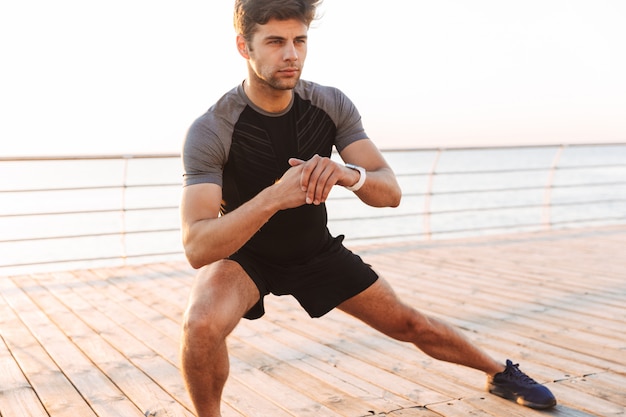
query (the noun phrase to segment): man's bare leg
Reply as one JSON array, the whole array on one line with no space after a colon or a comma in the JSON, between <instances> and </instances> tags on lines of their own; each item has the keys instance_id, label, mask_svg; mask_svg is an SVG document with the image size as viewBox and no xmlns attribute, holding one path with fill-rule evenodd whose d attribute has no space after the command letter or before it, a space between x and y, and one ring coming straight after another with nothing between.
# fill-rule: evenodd
<instances>
[{"instance_id":1,"label":"man's bare leg","mask_svg":"<svg viewBox=\"0 0 626 417\"><path fill-rule=\"evenodd\" d=\"M492 358L485 352L470 342L466 337L449 325L438 319L427 316L400 301L393 290L384 279L380 278L373 285L361 293L341 304L338 308L360 319L370 326L395 339L412 343L421 350L433 358L466 366L480 370L491 376L504 370L505 366Z\"/></svg>"},{"instance_id":2,"label":"man's bare leg","mask_svg":"<svg viewBox=\"0 0 626 417\"><path fill-rule=\"evenodd\" d=\"M230 261L220 261L200 270L192 288L187 309L184 316L181 350L182 373L188 391L197 413L198 417L220 417L221 396L229 371L229 362L226 339L246 312L259 300L258 288L237 263Z\"/></svg>"}]
</instances>

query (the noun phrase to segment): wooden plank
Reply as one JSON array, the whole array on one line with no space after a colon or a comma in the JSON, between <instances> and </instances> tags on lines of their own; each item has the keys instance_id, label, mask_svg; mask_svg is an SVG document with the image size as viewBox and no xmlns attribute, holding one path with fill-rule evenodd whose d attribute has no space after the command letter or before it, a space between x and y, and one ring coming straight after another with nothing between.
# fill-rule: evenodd
<instances>
[{"instance_id":1,"label":"wooden plank","mask_svg":"<svg viewBox=\"0 0 626 417\"><path fill-rule=\"evenodd\" d=\"M149 377L138 369L121 353L115 349L102 338L80 318L59 301L63 300L67 301L70 297L65 293L66 298L56 298L42 287L37 286L35 282L24 279L30 289L36 293L36 302L76 345L98 368L105 375L139 408L144 415L158 411L165 416L191 416L189 409L185 409ZM52 284L58 292L61 287L60 281Z\"/></svg>"},{"instance_id":2,"label":"wooden plank","mask_svg":"<svg viewBox=\"0 0 626 417\"><path fill-rule=\"evenodd\" d=\"M357 398L364 404L370 404L368 407L381 412L413 405L413 401L407 399L388 390L376 383L371 382L370 378L364 378L362 374L362 368L346 369L339 365L349 358L343 358L344 354L331 348L327 345L287 329L278 331L280 324L273 327L269 320L261 320L253 323L256 339L260 343L254 343L267 354L282 360L284 352L288 352L289 357L293 357L292 365L333 385L335 392ZM235 334L240 338L248 342L254 341L240 329ZM247 329L249 333L251 329Z\"/></svg>"},{"instance_id":3,"label":"wooden plank","mask_svg":"<svg viewBox=\"0 0 626 417\"><path fill-rule=\"evenodd\" d=\"M521 327L516 324L511 322L510 320L519 320L519 318L514 315L507 314L500 317L501 320L507 320L506 322L508 327L517 326L515 330L523 331L532 327L543 326L543 320L526 324ZM430 292L429 296L435 296L436 298L442 298L441 296L437 297L436 296L438 294L443 294L446 287L450 287L453 294L458 286L457 276L451 276L448 281L443 281L439 288ZM476 289L472 288L466 291L465 293L457 291L458 296L454 299L454 303L462 303L470 297L471 297L473 302L477 298ZM426 286L422 285L420 287L420 294L428 290L428 287L431 287L433 282L441 280L441 278L446 279L446 275L441 275L441 271L435 271L430 273L440 278L437 280L424 281L428 284ZM614 332L614 340L613 349L609 352L614 353L615 351L615 347L618 347L620 343L619 336L622 332ZM587 349L583 352L588 354L590 350L597 351L598 349L598 345L603 345L600 343L594 343L596 344L587 345ZM484 309L484 311L489 312L492 308L493 302L488 304L486 299L485 307L478 307ZM449 308L452 313L455 310L452 305L443 306L438 309L442 312ZM419 263L412 265L411 270L418 270L423 267ZM579 332L579 334L584 335L585 338L589 339L586 332ZM482 281L483 271L478 267L478 270L481 276L481 283ZM485 288L491 288L491 284L489 282L485 283ZM389 263L397 266L397 260L395 259ZM497 294L493 294L491 299L496 300L498 299ZM444 299L450 298L450 293L446 293ZM538 337L538 340L547 340L547 337ZM404 260L411 257L404 254ZM410 269L405 265L400 266L405 269ZM409 287L405 287L406 292L410 292ZM568 349L572 347L564 343ZM461 310L465 311L466 307L462 307ZM583 337L582 344L586 343ZM372 262L376 265L376 259ZM497 317L497 313L495 314L491 315ZM545 335L545 333L538 333L541 335ZM497 300L495 306L497 309ZM477 308L473 306L469 308ZM385 263L385 268L388 266ZM508 279L507 283L511 281ZM579 338L575 341L578 342ZM386 273L386 270L382 271ZM541 319L543 319L542 315Z\"/></svg>"},{"instance_id":4,"label":"wooden plank","mask_svg":"<svg viewBox=\"0 0 626 417\"><path fill-rule=\"evenodd\" d=\"M609 338L596 335L593 339L593 343L589 342L590 338L585 326L568 326L569 320L557 321L552 322L543 315L519 313L514 311L504 312L491 310L498 307L498 302L489 302L490 297L495 300L495 296L486 297L469 291L464 292L457 287L446 293L445 297L438 296L447 286L454 287L456 283L440 281L437 285L427 284L429 288L421 287L420 294L425 294L433 299L439 298L436 305L431 303L428 309L444 314L448 311L462 311L464 315L475 315L481 317L488 317L491 321L498 320L506 324L506 332L514 332L542 340L549 340L549 335L558 333L559 337L555 337L561 345L566 345L561 339L572 340L572 334L576 335L577 344L576 348L587 354L591 351L597 352L599 343L603 349L613 352L620 347L619 336L615 335ZM412 294L404 288L403 295L411 298ZM469 297L473 299L471 304L466 303ZM396 286L396 290L403 289L402 286ZM528 309L533 308L529 302ZM572 320L576 320L576 315L574 315ZM575 332L571 328L580 330ZM584 350L581 345L585 346Z\"/></svg>"},{"instance_id":5,"label":"wooden plank","mask_svg":"<svg viewBox=\"0 0 626 417\"><path fill-rule=\"evenodd\" d=\"M390 372L403 378L415 385L413 389L420 387L438 395L428 399L424 403L438 402L457 397L463 393L476 392L476 386L480 387L479 391L483 390L485 380L483 375L479 372L433 360L419 351L411 344L399 342L391 339L342 312L334 311L325 318L313 320L305 326L301 326L298 320L280 320L281 325L291 331L286 335L299 334L291 343L278 332L271 333L271 337L279 338L281 344L292 344L308 351L320 333L326 337L321 341L327 352L322 355L327 356L332 355L335 366L344 355L356 363L363 362L384 372ZM463 375L456 379L450 371ZM279 315L284 318L288 313L281 310ZM358 371L366 365L354 366ZM372 380L376 382L379 378L374 374ZM443 371L433 372L439 366ZM287 303L280 303L281 307ZM380 391L385 388L379 386Z\"/></svg>"},{"instance_id":6,"label":"wooden plank","mask_svg":"<svg viewBox=\"0 0 626 417\"><path fill-rule=\"evenodd\" d=\"M84 353L78 349L56 325L23 293L15 293L10 301L15 309L21 311L20 318L37 338L39 342L64 374L80 392L81 397L85 398L98 416L139 416L143 414L135 405L124 396L110 379L100 371ZM53 403L68 407L63 396L56 396ZM49 389L54 389L54 385L48 384Z\"/></svg>"},{"instance_id":7,"label":"wooden plank","mask_svg":"<svg viewBox=\"0 0 626 417\"><path fill-rule=\"evenodd\" d=\"M40 322L42 326L54 327L37 308L31 304L25 294L19 289L7 278L1 278L0 283L0 295L7 303L0 303L0 327L2 331L2 336L16 364L20 368L32 389L36 392L37 400L23 406L19 404L11 404L8 409L22 409L21 413L37 416L40 409L38 403L49 413L54 416L72 417L78 414L87 417L96 415L90 405L86 403L80 390L82 386L74 383L71 373L67 374L59 367L63 360L56 361L54 352L50 352L45 342L50 341L51 332L47 332L48 339L41 339L37 337L40 326L35 323ZM77 353L69 349L68 354ZM106 381L102 388L106 392ZM80 355L75 359L80 362ZM30 320L32 316L36 316L34 320ZM2 385L2 392L6 391Z\"/></svg>"},{"instance_id":8,"label":"wooden plank","mask_svg":"<svg viewBox=\"0 0 626 417\"><path fill-rule=\"evenodd\" d=\"M497 358L510 356L521 362L522 369L551 388L560 402L550 415L577 417L623 415L626 400L622 390L626 382L626 336L622 330L626 315L626 259L614 256L626 243L626 227L564 231L435 242L409 242L364 247L357 251L389 280L403 300L458 327ZM195 273L185 262L165 263L0 279L0 413L14 415L151 415L190 416L192 407L183 386L177 357L181 318ZM435 417L476 416L538 416L546 413L518 406L484 391L484 375L473 370L432 360L408 344L394 341L337 310L320 319L311 320L292 298L271 296L266 299L267 316L257 321L243 320L227 341L231 354L231 374L224 391L223 417L300 416L362 417L372 415ZM107 396L93 391L103 381ZM134 407L131 413L124 412L118 401Z\"/></svg>"},{"instance_id":9,"label":"wooden plank","mask_svg":"<svg viewBox=\"0 0 626 417\"><path fill-rule=\"evenodd\" d=\"M228 404L228 408L232 408L236 412L245 417L264 417L268 416L285 417L291 417L298 416L283 408L278 404L269 400L258 392L239 382L238 378L231 378L227 382L224 391L223 398L222 413L226 416L224 413L224 403Z\"/></svg>"},{"instance_id":10,"label":"wooden plank","mask_svg":"<svg viewBox=\"0 0 626 417\"><path fill-rule=\"evenodd\" d=\"M424 407L411 407L406 409L396 410L385 414L386 416L395 417L437 417L442 415L434 412ZM467 416L467 414L464 415Z\"/></svg>"},{"instance_id":11,"label":"wooden plank","mask_svg":"<svg viewBox=\"0 0 626 417\"><path fill-rule=\"evenodd\" d=\"M240 349L231 349L231 379L240 386L244 386L253 391L267 402L273 404L274 408L283 410L293 416L312 417L323 415L330 417L336 417L346 415L335 412L321 394L319 384L315 384L309 376L305 374L295 375L288 361L275 361L270 358L264 357L260 363L252 360ZM259 358L253 351L245 349L254 357ZM250 402L253 408L254 404L249 398L245 398L246 402ZM237 403L241 404L244 400L240 397ZM280 376L285 373L290 377L284 378ZM310 389L312 392L303 392L303 389Z\"/></svg>"},{"instance_id":12,"label":"wooden plank","mask_svg":"<svg viewBox=\"0 0 626 417\"><path fill-rule=\"evenodd\" d=\"M585 384L585 389L579 389L576 385L582 382L571 379L560 381L551 388L560 405L566 407L588 413L594 416L623 416L626 412L626 408L619 404L613 402L609 399L605 399L603 395L599 396L593 392L594 388L594 384Z\"/></svg>"},{"instance_id":13,"label":"wooden plank","mask_svg":"<svg viewBox=\"0 0 626 417\"><path fill-rule=\"evenodd\" d=\"M180 337L180 322L185 304L176 304L176 297L173 297L172 285L164 285L165 282L176 283L188 292L190 287L179 284L184 281L174 275L169 276L153 271L147 265L137 267L111 268L79 273L76 278L94 288L98 288L97 297L91 297L88 291L87 296L99 305L103 315L112 316L118 324L140 338L150 348L178 368L178 344ZM173 373L168 372L167 377L163 376L159 380L162 384L164 379L173 380L172 384L165 387L170 393L176 393L175 398L191 410L192 406L185 391L178 370ZM242 415L226 400L222 409L223 416L238 416ZM115 315L109 306L115 305ZM110 299L102 298L102 294L109 295ZM164 342L163 335L171 339ZM147 331L152 328L152 334ZM249 399L256 401L253 396Z\"/></svg>"},{"instance_id":14,"label":"wooden plank","mask_svg":"<svg viewBox=\"0 0 626 417\"><path fill-rule=\"evenodd\" d=\"M141 294L141 299L152 300L151 307L158 309L161 314L166 314L171 317L176 317L180 320L184 303L180 302L183 298L181 291L175 296L173 301L171 296L163 300L163 294L172 295L173 286L167 284L167 282L181 281L177 276L168 277L160 271L155 271L150 268L142 267L135 271L135 279L115 278L114 286L121 288L137 297ZM284 407L289 404L299 415L309 408L315 413L321 410L318 404L309 402L311 400L296 402L297 392L292 390L288 385L282 385L274 386L272 379L262 378L258 372L253 380L262 397L256 395L245 398L238 398L233 404L229 403L235 396L225 395L225 402L230 406L237 409L247 409L254 408L257 403L267 404L272 403ZM237 386L241 386L241 382L236 375L240 373L249 377L250 367L235 357L231 359L231 380L237 381ZM160 290L154 294L147 293L142 282L147 276L149 280L157 280L160 285L154 287ZM184 297L185 303L189 291L188 287L184 287L185 291ZM226 392L229 392L230 385L227 384ZM265 383L258 384L259 379ZM98 275L106 277L106 273ZM280 398L275 398L277 394ZM120 323L126 326L128 324Z\"/></svg>"},{"instance_id":15,"label":"wooden plank","mask_svg":"<svg viewBox=\"0 0 626 417\"><path fill-rule=\"evenodd\" d=\"M0 415L13 416L17 417L21 416L44 417L48 417L48 414L41 403L36 393L19 367L11 353L3 337L0 336ZM6 310L0 308L0 317L6 315Z\"/></svg>"},{"instance_id":16,"label":"wooden plank","mask_svg":"<svg viewBox=\"0 0 626 417\"><path fill-rule=\"evenodd\" d=\"M610 408L615 414L626 412L626 376L619 376L614 374L604 373L600 373L582 377L572 378L559 382L559 385L574 389L573 395L577 396L577 390L582 394L605 400L611 404Z\"/></svg>"},{"instance_id":17,"label":"wooden plank","mask_svg":"<svg viewBox=\"0 0 626 417\"><path fill-rule=\"evenodd\" d=\"M178 370L161 357L139 343L127 330L120 327L112 318L118 318L124 314L114 303L102 296L102 291L87 285L74 285L72 289L64 280L72 278L54 274L55 280L44 284L56 298L40 296L40 301L64 330L76 340L77 345L89 355L91 359L140 410L143 414L151 410L167 410L169 415L191 415L191 405L186 396ZM101 308L107 308L111 318L102 314ZM90 294L91 303L79 295ZM181 406L180 398L187 402L187 408ZM176 344L172 344L170 348L175 349ZM75 314L81 319L76 321Z\"/></svg>"},{"instance_id":18,"label":"wooden plank","mask_svg":"<svg viewBox=\"0 0 626 417\"><path fill-rule=\"evenodd\" d=\"M263 331L241 336L241 342L231 348L231 354L241 360L246 362L251 368L260 369L266 374L286 385L291 385L303 396L307 397L309 402L313 398L328 409L343 413L338 415L359 415L366 414L369 410L386 411L390 408L390 403L380 398L372 397L363 392L358 392L363 395L354 395L359 391L342 381L333 384L334 379L323 373L307 372L311 368L303 365L304 361L314 359L305 353L282 344L271 338Z\"/></svg>"},{"instance_id":19,"label":"wooden plank","mask_svg":"<svg viewBox=\"0 0 626 417\"><path fill-rule=\"evenodd\" d=\"M432 404L428 405L428 409L433 411L440 415L448 417L455 417L478 416L482 417L505 416L509 416L509 407L504 410L498 409L500 414L493 414L494 406L487 406L485 403L485 396L480 396L474 401L470 401L466 399L456 399L441 403ZM391 413L390 416L396 416L395 413ZM397 414L399 416L404 414ZM490 409L488 411L484 409Z\"/></svg>"}]
</instances>

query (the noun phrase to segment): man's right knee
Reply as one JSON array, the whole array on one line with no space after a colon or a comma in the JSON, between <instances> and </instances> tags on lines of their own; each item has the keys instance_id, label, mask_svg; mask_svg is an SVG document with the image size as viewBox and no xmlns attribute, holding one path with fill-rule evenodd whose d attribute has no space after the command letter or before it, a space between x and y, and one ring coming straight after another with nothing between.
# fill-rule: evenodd
<instances>
[{"instance_id":1,"label":"man's right knee","mask_svg":"<svg viewBox=\"0 0 626 417\"><path fill-rule=\"evenodd\" d=\"M185 312L183 323L183 329L186 335L192 337L198 337L205 340L223 339L231 332L242 317L258 300L259 294L255 284L237 263L226 260L222 260L203 268L198 273L191 294L188 307Z\"/></svg>"}]
</instances>

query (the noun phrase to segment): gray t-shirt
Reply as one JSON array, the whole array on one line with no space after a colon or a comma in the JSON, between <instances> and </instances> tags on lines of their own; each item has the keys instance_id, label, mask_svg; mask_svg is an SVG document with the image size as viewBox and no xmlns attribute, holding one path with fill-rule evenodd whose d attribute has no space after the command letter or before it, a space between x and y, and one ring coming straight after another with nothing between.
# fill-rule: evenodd
<instances>
[{"instance_id":1,"label":"gray t-shirt","mask_svg":"<svg viewBox=\"0 0 626 417\"><path fill-rule=\"evenodd\" d=\"M222 186L222 215L227 214L252 198L262 190L271 185L289 169L288 158L293 157L307 160L316 154L330 158L333 146L340 151L353 142L367 137L362 125L360 114L351 101L338 89L302 80L295 87L291 104L282 113L269 113L255 106L247 97L241 84L228 92L190 127L183 148L184 186L202 183L213 183ZM327 221L326 208L323 204L319 206L307 205L277 213L241 250L272 262L302 263L325 247L331 237L326 226Z\"/></svg>"}]
</instances>

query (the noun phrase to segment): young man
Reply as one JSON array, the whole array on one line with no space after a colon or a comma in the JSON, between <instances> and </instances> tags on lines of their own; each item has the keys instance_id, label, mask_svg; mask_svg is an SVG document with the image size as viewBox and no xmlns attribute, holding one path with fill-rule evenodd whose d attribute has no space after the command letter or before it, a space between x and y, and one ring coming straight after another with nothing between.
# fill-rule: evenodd
<instances>
[{"instance_id":1,"label":"young man","mask_svg":"<svg viewBox=\"0 0 626 417\"><path fill-rule=\"evenodd\" d=\"M374 144L366 136L357 109L339 90L300 80L307 51L307 29L314 18L318 0L237 0L235 6L236 43L240 54L247 61L248 75L244 82L226 94L191 126L184 147L183 155L185 174L181 210L184 248L190 264L199 269L185 314L181 350L183 374L189 394L200 417L220 417L221 394L229 372L226 339L242 317L255 320L264 314L263 297L269 293L294 296L311 317L319 317L337 307L387 335L413 344L435 358L471 367L487 373L490 391L535 408L549 408L557 402L547 388L534 382L508 361L506 366L494 360L445 323L422 314L398 299L390 286L356 255L342 246L342 237L332 237L326 226L327 217L324 203L332 187L343 186L353 191L365 203L372 206L398 206L402 194L394 174ZM345 165L329 160L333 147L337 149Z\"/></svg>"}]
</instances>

